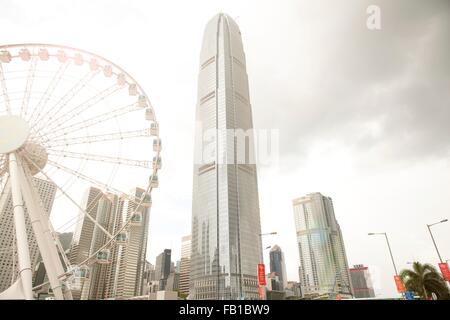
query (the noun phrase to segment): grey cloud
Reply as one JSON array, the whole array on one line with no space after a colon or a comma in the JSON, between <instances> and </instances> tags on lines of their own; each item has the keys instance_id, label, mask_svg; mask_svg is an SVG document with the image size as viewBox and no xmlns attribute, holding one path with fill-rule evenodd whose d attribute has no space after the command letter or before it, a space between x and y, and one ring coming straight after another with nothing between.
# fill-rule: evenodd
<instances>
[{"instance_id":1,"label":"grey cloud","mask_svg":"<svg viewBox=\"0 0 450 320\"><path fill-rule=\"evenodd\" d=\"M279 52L278 61L265 68L266 76L259 73L252 78L254 87L268 87L266 91L253 94L256 122L259 127L280 128L281 154L305 154L314 141L332 139L361 152L376 148L385 153L380 155L383 159L412 161L431 156L448 156L450 148L450 89L450 30L449 26L450 10L448 1L359 1L354 5L343 8L331 2L321 2L322 7L328 5L333 8L328 26L320 31L321 40L315 45L324 50L309 60L319 73L316 81L311 84L311 73L303 74L301 59L308 54L307 44L301 41L308 38L308 32L316 32L312 27L303 34L296 28L305 25L291 26L292 30L284 39L278 39L281 46L296 43L295 53L290 53L290 59L283 60L281 53L283 48L268 53ZM381 6L382 20L382 31L369 31L365 26L366 13L365 9L370 3ZM360 129L365 125L374 123L380 127L379 134L371 136ZM309 15L309 23L315 24L314 19L324 19L323 11L312 10L316 17ZM274 112L259 112L258 108L273 109ZM297 62L293 62L292 55L296 56ZM307 10L301 15L308 16ZM275 77L267 77L271 72ZM336 21L332 21L334 12Z\"/></svg>"}]
</instances>

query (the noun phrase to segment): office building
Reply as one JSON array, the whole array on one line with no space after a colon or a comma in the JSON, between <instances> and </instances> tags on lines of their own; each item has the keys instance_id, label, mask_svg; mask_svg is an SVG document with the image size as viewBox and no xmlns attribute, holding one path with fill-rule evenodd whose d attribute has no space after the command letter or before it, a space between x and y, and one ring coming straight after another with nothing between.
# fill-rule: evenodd
<instances>
[{"instance_id":1,"label":"office building","mask_svg":"<svg viewBox=\"0 0 450 320\"><path fill-rule=\"evenodd\" d=\"M125 230L126 240L121 243L117 242L107 248L108 259L100 263L95 263L95 258L89 265L88 270L83 271L83 276L76 279L77 283L72 289L73 299L92 299L96 300L113 298L122 299L141 295L146 288L144 284L145 258L148 235L148 223L151 199L146 198L139 209L135 210L144 190L139 188L133 189L130 195L121 197L109 193L105 193L92 186L87 192L83 201L84 209L97 223L97 225L82 212L74 234L70 252L70 261L72 265L80 265L86 258L91 256L101 248L110 238L98 227L100 226L110 234L116 234L122 227L125 221L129 220L132 214L140 219L131 221Z\"/></svg>"},{"instance_id":2,"label":"office building","mask_svg":"<svg viewBox=\"0 0 450 320\"><path fill-rule=\"evenodd\" d=\"M12 279L18 278L17 269L18 263L17 256L15 234L13 206L10 181L7 181L0 196L0 286L0 293L12 285ZM34 177L33 179L34 185L40 197L43 208L46 214L50 215L55 197L57 189L56 185L52 182ZM32 270L36 270L39 254L39 249L27 210L26 204L24 208L26 228L28 238L28 242L31 266ZM40 276L43 276L41 271Z\"/></svg>"},{"instance_id":3,"label":"office building","mask_svg":"<svg viewBox=\"0 0 450 320\"><path fill-rule=\"evenodd\" d=\"M338 293L344 298L349 298L353 295L344 244L340 227L335 217L333 202L331 198L318 193L312 193L303 197L293 200L295 223L300 261L299 273L302 293L306 296L326 296L335 297Z\"/></svg>"},{"instance_id":4,"label":"office building","mask_svg":"<svg viewBox=\"0 0 450 320\"><path fill-rule=\"evenodd\" d=\"M242 133L251 132L253 128L252 109L249 98L249 90L245 56L239 27L230 16L220 13L210 20L205 28L200 57L200 67L198 83L198 99L196 109L196 137L194 155L191 258L190 263L190 298L195 299L258 299L257 266L262 260L259 202L258 195L256 162L252 157L254 153L254 143L250 136L242 137Z\"/></svg>"},{"instance_id":5,"label":"office building","mask_svg":"<svg viewBox=\"0 0 450 320\"><path fill-rule=\"evenodd\" d=\"M374 291L372 282L368 267L361 265L354 265L353 268L350 268L350 274L355 298L372 298L376 296Z\"/></svg>"},{"instance_id":6,"label":"office building","mask_svg":"<svg viewBox=\"0 0 450 320\"><path fill-rule=\"evenodd\" d=\"M172 270L171 253L171 249L165 249L162 253L158 255L156 259L155 270L155 280L160 282L160 285L159 290L165 290L167 280Z\"/></svg>"},{"instance_id":7,"label":"office building","mask_svg":"<svg viewBox=\"0 0 450 320\"><path fill-rule=\"evenodd\" d=\"M191 244L191 234L186 236L182 237L181 250L180 270L179 289L180 293L187 295L189 294L189 280L190 266Z\"/></svg>"},{"instance_id":8,"label":"office building","mask_svg":"<svg viewBox=\"0 0 450 320\"><path fill-rule=\"evenodd\" d=\"M269 254L270 258L270 272L275 274L278 276L279 282L278 287L277 285L277 290L282 291L286 288L287 284L287 279L286 266L285 261L284 254L281 249L278 245L274 245L271 249Z\"/></svg>"}]
</instances>

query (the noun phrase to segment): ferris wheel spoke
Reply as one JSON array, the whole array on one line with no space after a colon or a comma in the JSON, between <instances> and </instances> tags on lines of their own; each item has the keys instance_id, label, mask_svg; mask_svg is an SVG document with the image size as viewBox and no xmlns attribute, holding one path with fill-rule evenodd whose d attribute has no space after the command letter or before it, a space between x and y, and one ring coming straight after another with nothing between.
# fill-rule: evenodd
<instances>
[{"instance_id":1,"label":"ferris wheel spoke","mask_svg":"<svg viewBox=\"0 0 450 320\"><path fill-rule=\"evenodd\" d=\"M70 60L67 63L61 64L57 71L53 77L37 105L34 109L28 121L32 130L33 130L34 124L46 107L49 100L56 88L60 82L65 72L70 64Z\"/></svg>"},{"instance_id":2,"label":"ferris wheel spoke","mask_svg":"<svg viewBox=\"0 0 450 320\"><path fill-rule=\"evenodd\" d=\"M121 191L110 186L95 179L89 177L77 171L62 165L51 160L48 160L47 163L54 167L62 170L76 177L85 181L93 184L108 192L121 196L125 196L129 201L135 203L133 204L138 204L130 195L125 192Z\"/></svg>"},{"instance_id":3,"label":"ferris wheel spoke","mask_svg":"<svg viewBox=\"0 0 450 320\"><path fill-rule=\"evenodd\" d=\"M76 224L83 219L84 216L76 216L66 222L58 228L58 231L63 232L67 230L71 227ZM95 204L100 198L103 194L104 193L99 192L84 210L84 211L88 212L93 208Z\"/></svg>"},{"instance_id":4,"label":"ferris wheel spoke","mask_svg":"<svg viewBox=\"0 0 450 320\"><path fill-rule=\"evenodd\" d=\"M80 104L69 110L59 117L51 121L52 123L47 128L46 132L51 132L56 130L60 128L64 125L71 121L77 114L80 114L86 111L90 108L113 94L123 87L117 84L115 84L91 97L84 102Z\"/></svg>"},{"instance_id":5,"label":"ferris wheel spoke","mask_svg":"<svg viewBox=\"0 0 450 320\"><path fill-rule=\"evenodd\" d=\"M38 58L37 56L32 56L30 59L30 65L27 78L26 87L23 98L22 103L20 115L24 117L25 119L27 116L29 103L32 87L34 82L36 69Z\"/></svg>"},{"instance_id":6,"label":"ferris wheel spoke","mask_svg":"<svg viewBox=\"0 0 450 320\"><path fill-rule=\"evenodd\" d=\"M53 148L54 147L74 145L104 142L135 138L146 137L152 136L151 131L148 127L147 129L136 130L124 132L117 132L97 135L68 138L51 140L46 146Z\"/></svg>"},{"instance_id":7,"label":"ferris wheel spoke","mask_svg":"<svg viewBox=\"0 0 450 320\"><path fill-rule=\"evenodd\" d=\"M0 63L0 81L1 83L4 100L6 111L9 114L11 114L10 103L10 101L6 84L6 80L4 76L4 73L2 63Z\"/></svg>"},{"instance_id":8,"label":"ferris wheel spoke","mask_svg":"<svg viewBox=\"0 0 450 320\"><path fill-rule=\"evenodd\" d=\"M82 78L67 92L45 113L37 121L37 123L41 122L40 119L43 122L37 130L38 132L42 129L46 127L60 112L82 89L86 87L89 82L101 71L97 70L94 70L89 72ZM48 121L43 121L46 119Z\"/></svg>"},{"instance_id":9,"label":"ferris wheel spoke","mask_svg":"<svg viewBox=\"0 0 450 320\"><path fill-rule=\"evenodd\" d=\"M91 127L131 112L136 111L141 109L135 102L126 106L117 108L116 109L93 117L89 119L84 120L65 127L60 128L51 132L47 138L49 140L56 139L74 132Z\"/></svg>"},{"instance_id":10,"label":"ferris wheel spoke","mask_svg":"<svg viewBox=\"0 0 450 320\"><path fill-rule=\"evenodd\" d=\"M1 189L0 194L0 198L3 197L4 193L7 191L6 188L6 187L8 183L9 178L9 174L7 172L3 174L0 179L0 187Z\"/></svg>"},{"instance_id":11,"label":"ferris wheel spoke","mask_svg":"<svg viewBox=\"0 0 450 320\"><path fill-rule=\"evenodd\" d=\"M61 187L42 170L40 172L51 182L55 185L57 189L83 213L83 216L87 217L92 222L104 233L110 238L112 238L112 235L105 229L84 209L79 205L78 205L76 201L71 198ZM39 170L39 166L31 159L25 155L23 156L34 166Z\"/></svg>"},{"instance_id":12,"label":"ferris wheel spoke","mask_svg":"<svg viewBox=\"0 0 450 320\"><path fill-rule=\"evenodd\" d=\"M131 166L135 166L145 168L151 168L151 161L129 159L118 157L112 157L92 154L84 153L73 152L61 150L47 149L48 154L51 155L60 156L85 160L89 160L117 164Z\"/></svg>"}]
</instances>

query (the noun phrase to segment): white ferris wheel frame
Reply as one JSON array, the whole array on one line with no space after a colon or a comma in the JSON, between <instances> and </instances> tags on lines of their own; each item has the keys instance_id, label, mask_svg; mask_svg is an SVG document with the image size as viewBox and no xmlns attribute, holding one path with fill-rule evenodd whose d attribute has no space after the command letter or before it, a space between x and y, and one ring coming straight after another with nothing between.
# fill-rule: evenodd
<instances>
[{"instance_id":1,"label":"white ferris wheel frame","mask_svg":"<svg viewBox=\"0 0 450 320\"><path fill-rule=\"evenodd\" d=\"M37 130L31 127L12 114L5 77L3 71L1 55L12 49L34 49L69 51L75 55L64 58L74 60L79 58L78 54L90 57L92 61L98 63L97 68L106 70L113 75L117 76L122 85L134 86L141 102L145 99L146 107L151 109L153 115L152 124L159 128L153 108L144 90L134 78L116 64L100 56L87 51L71 47L50 44L34 43L0 45L0 80L7 116L0 117L0 124L12 126L7 141L0 143L0 154L4 155L7 162L7 179L11 186L19 272L18 280L9 288L0 294L0 298L33 300L33 290L49 283L56 299L72 299L70 287L66 283L75 270L74 266L70 265L56 233L53 228L48 216L44 211L41 199L32 180L33 176L25 162L46 177L49 181L53 182L50 176L44 172L37 162L36 158L32 158L20 152L32 130ZM77 266L89 265L100 251L114 244L118 235L128 228L134 213L143 207L149 205L145 203L150 196L150 206L152 189L157 186L157 175L160 164L161 141L158 130L152 133L150 127L142 130L116 133L109 133L95 136L68 138L61 139L61 132L55 131L52 142L63 144L72 138L72 143L96 142L145 136L151 136L155 137L153 149L155 153L153 164L153 170L147 187L139 199L128 197L129 201L134 202L135 206L134 211L118 230L112 235L89 214L89 208L83 208L59 186L55 183L57 189L75 205L85 217L92 221L109 239L105 243ZM24 206L30 219L38 247L44 263L49 281L37 287L32 288L32 274L29 247L27 237ZM150 162L130 159L115 158L97 155L89 155L72 152L64 155L68 157L136 166L147 167ZM34 51L30 53L30 69L19 116L26 115L31 92L30 78L34 76L37 61L41 57ZM55 167L86 181L119 195L126 194L72 169L45 159ZM57 83L52 80L42 98L48 99ZM130 106L126 106L109 112L103 116L120 115L124 110L129 110ZM112 91L110 87L92 98L101 99ZM53 79L60 79L66 68L63 63ZM41 115L44 109L38 111L35 123L45 115ZM11 55L7 63L21 56ZM88 79L81 79L77 85L85 83ZM48 154L59 150L53 150L48 146ZM59 255L61 255L66 266L65 270ZM104 119L91 119L91 123ZM36 110L33 110L32 119ZM59 123L53 127L58 128Z\"/></svg>"}]
</instances>

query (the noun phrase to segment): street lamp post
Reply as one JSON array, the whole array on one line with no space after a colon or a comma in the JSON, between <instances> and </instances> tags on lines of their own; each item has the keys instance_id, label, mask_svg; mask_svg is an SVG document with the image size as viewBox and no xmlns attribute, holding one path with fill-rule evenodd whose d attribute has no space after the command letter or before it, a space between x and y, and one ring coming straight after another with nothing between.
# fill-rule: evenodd
<instances>
[{"instance_id":1,"label":"street lamp post","mask_svg":"<svg viewBox=\"0 0 450 320\"><path fill-rule=\"evenodd\" d=\"M389 241L388 237L386 232L382 232L384 233L368 233L368 235L384 235L386 240L390 255L392 263L394 268L395 274L397 276L399 276L398 272L393 256ZM402 296L404 296L404 293L402 293Z\"/></svg>"},{"instance_id":2,"label":"street lamp post","mask_svg":"<svg viewBox=\"0 0 450 320\"><path fill-rule=\"evenodd\" d=\"M432 232L431 229L432 226L443 223L448 221L448 219L445 219L438 222L431 224L427 224L427 227L434 245L435 248L440 261L440 263L444 263L444 262L441 255L439 251L435 240ZM450 279L448 282L450 283ZM446 263L448 261L447 259Z\"/></svg>"},{"instance_id":3,"label":"street lamp post","mask_svg":"<svg viewBox=\"0 0 450 320\"><path fill-rule=\"evenodd\" d=\"M398 275L398 273L393 256L392 252L388 238L387 233L383 232L385 233L370 233L367 235L384 235L386 240L387 244L391 259L394 269L396 275Z\"/></svg>"},{"instance_id":4,"label":"street lamp post","mask_svg":"<svg viewBox=\"0 0 450 320\"><path fill-rule=\"evenodd\" d=\"M439 258L440 262L443 263L443 260L441 256L437 246L433 235L431 229L431 227L437 224L443 223L448 221L448 219L445 219L440 221L429 225L427 223L427 227L429 232L435 248Z\"/></svg>"}]
</instances>

